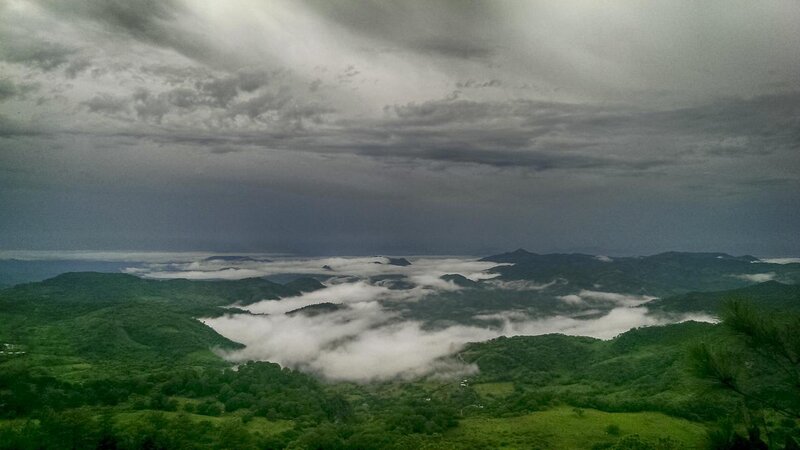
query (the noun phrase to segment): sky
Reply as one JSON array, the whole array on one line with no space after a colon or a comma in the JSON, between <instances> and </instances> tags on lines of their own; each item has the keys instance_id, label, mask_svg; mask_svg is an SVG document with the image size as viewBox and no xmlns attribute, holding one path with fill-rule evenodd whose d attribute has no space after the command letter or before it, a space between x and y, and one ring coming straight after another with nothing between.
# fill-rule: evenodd
<instances>
[{"instance_id":1,"label":"sky","mask_svg":"<svg viewBox=\"0 0 800 450\"><path fill-rule=\"evenodd\" d=\"M229 0L224 2L169 0L0 0L0 250L113 250L263 252L322 255L393 254L485 254L522 247L538 252L577 251L608 255L653 253L666 250L715 251L773 257L800 255L800 3L796 1L460 1Z\"/></svg>"}]
</instances>

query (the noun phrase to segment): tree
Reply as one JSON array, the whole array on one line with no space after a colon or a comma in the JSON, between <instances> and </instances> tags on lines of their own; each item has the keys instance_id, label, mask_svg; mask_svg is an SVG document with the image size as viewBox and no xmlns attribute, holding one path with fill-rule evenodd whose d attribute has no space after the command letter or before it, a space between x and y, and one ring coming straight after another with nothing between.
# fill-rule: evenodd
<instances>
[{"instance_id":1,"label":"tree","mask_svg":"<svg viewBox=\"0 0 800 450\"><path fill-rule=\"evenodd\" d=\"M767 312L758 310L748 302L733 301L726 304L722 316L722 323L729 333L728 339L713 344L703 343L691 348L692 369L695 375L713 387L732 394L740 399L744 407L743 415L748 437L743 437L734 432L725 433L725 442L718 448L767 448L760 436L760 427L764 428L770 441L782 434L779 430L771 434L763 418L762 410L774 411L787 417L792 425L800 418L800 314L793 312ZM794 440L787 434L785 448L793 448Z\"/></svg>"},{"instance_id":2,"label":"tree","mask_svg":"<svg viewBox=\"0 0 800 450\"><path fill-rule=\"evenodd\" d=\"M722 316L722 323L732 334L732 341L720 345L700 344L692 349L693 373L717 387L736 394L749 404L768 408L794 419L800 419L800 314L785 312L781 314L758 311L750 304L739 301L727 303Z\"/></svg>"}]
</instances>

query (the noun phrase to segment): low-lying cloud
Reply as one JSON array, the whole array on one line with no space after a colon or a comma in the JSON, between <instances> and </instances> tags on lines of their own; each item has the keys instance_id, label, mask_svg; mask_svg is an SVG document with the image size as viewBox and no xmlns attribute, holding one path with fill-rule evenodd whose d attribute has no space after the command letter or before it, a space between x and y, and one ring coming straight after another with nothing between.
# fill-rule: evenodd
<instances>
[{"instance_id":1,"label":"low-lying cloud","mask_svg":"<svg viewBox=\"0 0 800 450\"><path fill-rule=\"evenodd\" d=\"M748 281L759 283L774 280L777 274L773 272L767 273L745 274L734 275L735 278L738 278L743 280Z\"/></svg>"},{"instance_id":2,"label":"low-lying cloud","mask_svg":"<svg viewBox=\"0 0 800 450\"><path fill-rule=\"evenodd\" d=\"M427 274L419 267L410 269L420 261L415 259L412 266L384 268L372 262L343 260L338 267L344 264L364 275L386 271L407 273L416 283L403 289L391 289L363 278L331 277L324 289L278 300L266 300L240 308L248 309L251 314L232 314L201 320L229 339L245 344L244 349L222 352L222 356L231 361L265 360L319 375L327 379L365 382L428 376L453 376L474 373L478 368L464 363L455 356L466 344L504 336L559 333L608 339L635 327L658 325L685 320L714 321L709 315L695 315L671 318L650 315L644 304L653 297L585 290L558 298L575 307L575 312L534 318L529 312L516 310L489 312L476 315L467 323L451 323L445 326L405 317L403 311L415 308L415 302L425 297L427 302L436 302L436 295L461 287L438 278L436 274L459 267L472 270L478 267L466 261L430 262L419 264L432 272ZM543 291L558 281L544 285L524 286L507 286L489 279L487 295L500 295L508 289ZM322 303L339 304L336 309L296 310ZM320 260L306 263L306 268L319 267ZM291 271L303 266L297 262L290 262ZM586 305L596 308L587 314Z\"/></svg>"},{"instance_id":3,"label":"low-lying cloud","mask_svg":"<svg viewBox=\"0 0 800 450\"><path fill-rule=\"evenodd\" d=\"M502 280L488 270L500 264L461 257L408 257L408 263L382 256L299 258L276 254L216 254L201 252L53 252L1 251L0 257L33 260L59 259L133 262L124 272L149 279L237 279L272 276L313 276L325 284L323 289L277 300L264 300L248 305L232 305L247 312L200 319L225 337L245 345L243 349L221 352L222 356L233 362L264 360L316 374L327 379L363 382L431 376L453 376L474 373L478 367L463 363L456 355L466 344L505 336L559 333L608 339L635 327L659 325L682 320L714 321L710 316L663 317L649 314L646 303L654 297L585 289L563 295L570 281L559 277L543 284L524 280ZM441 276L455 273L478 283L481 294L491 298L484 311L455 322L423 318L415 308L425 308L442 296L450 296L471 288ZM503 309L503 303L494 300L526 293L532 296L553 296L565 305L547 317L534 310ZM312 306L324 303L337 304L336 308Z\"/></svg>"},{"instance_id":4,"label":"low-lying cloud","mask_svg":"<svg viewBox=\"0 0 800 450\"><path fill-rule=\"evenodd\" d=\"M608 303L619 306L635 307L646 303L656 298L656 297L640 295L625 294L587 290L582 290L578 293L559 296L557 298L564 303L570 305L584 305L601 302L602 303Z\"/></svg>"},{"instance_id":5,"label":"low-lying cloud","mask_svg":"<svg viewBox=\"0 0 800 450\"><path fill-rule=\"evenodd\" d=\"M310 317L302 314L261 316L233 315L203 320L206 324L233 340L244 343L248 347L223 355L231 361L262 360L276 361L282 365L316 373L328 379L362 381L386 380L398 377L409 378L432 374L442 368L470 373L474 368L443 359L455 353L467 342L490 339L498 334L488 329L465 326L455 326L437 330L425 330L419 321L397 321L395 315L382 309L376 302L363 302L333 313Z\"/></svg>"},{"instance_id":6,"label":"low-lying cloud","mask_svg":"<svg viewBox=\"0 0 800 450\"><path fill-rule=\"evenodd\" d=\"M490 280L487 284L499 289L519 291L542 291L558 284L568 284L567 280L561 279L557 279L546 283L538 283L527 280L513 280L509 281L501 280Z\"/></svg>"},{"instance_id":7,"label":"low-lying cloud","mask_svg":"<svg viewBox=\"0 0 800 450\"><path fill-rule=\"evenodd\" d=\"M418 286L408 290L395 290L382 286L372 285L363 281L335 284L325 289L302 294L303 295L277 300L265 300L242 308L258 314L280 314L288 312L304 307L321 303L354 304L367 302L393 300L415 300L435 291Z\"/></svg>"},{"instance_id":8,"label":"low-lying cloud","mask_svg":"<svg viewBox=\"0 0 800 450\"><path fill-rule=\"evenodd\" d=\"M128 272L151 279L171 279L180 278L200 280L205 279L240 279L285 274L335 276L353 276L366 277L388 275L403 275L416 284L433 285L445 289L453 284L439 279L444 274L459 274L474 281L494 278L497 274L485 272L488 269L502 264L464 258L440 257L410 258L412 264L405 266L395 265L386 257L284 258L258 259L254 258L238 260L214 259L203 259L177 264L150 264L143 268L135 267L127 269Z\"/></svg>"},{"instance_id":9,"label":"low-lying cloud","mask_svg":"<svg viewBox=\"0 0 800 450\"><path fill-rule=\"evenodd\" d=\"M782 258L767 258L758 260L758 262L774 264L789 264L800 263L800 258L796 257L784 257Z\"/></svg>"}]
</instances>

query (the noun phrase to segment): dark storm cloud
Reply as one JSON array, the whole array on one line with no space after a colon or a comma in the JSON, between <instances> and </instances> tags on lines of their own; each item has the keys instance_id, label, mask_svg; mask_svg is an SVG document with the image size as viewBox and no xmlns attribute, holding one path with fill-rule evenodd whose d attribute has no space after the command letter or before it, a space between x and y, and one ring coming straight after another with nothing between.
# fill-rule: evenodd
<instances>
[{"instance_id":1,"label":"dark storm cloud","mask_svg":"<svg viewBox=\"0 0 800 450\"><path fill-rule=\"evenodd\" d=\"M643 111L639 109L596 107L582 105L524 102L513 102L509 104L477 104L471 103L429 104L395 109L402 123L426 126L449 124L479 126L492 123L498 118L506 118L505 127L488 126L484 133L470 135L471 130L464 130L465 144L474 143L490 147L492 143L507 142L509 147L524 148L522 141L528 139L528 147L558 146L560 150L584 150L607 155L602 147L609 142L618 147L616 153L631 151L636 154L627 156L630 167L647 167L654 163L681 163L674 156L686 152L699 152L714 156L730 156L761 155L776 152L797 152L800 147L800 92L762 96L747 99L728 99L708 105L664 111ZM637 138L645 138L650 143L664 146L665 154L658 150L635 148L642 143ZM656 160L636 162L637 156L648 156ZM549 136L553 139L548 143L540 143L543 139ZM571 138L571 141L558 142L559 138ZM619 161L619 166L625 166L625 161ZM520 122L512 127L514 119Z\"/></svg>"},{"instance_id":2,"label":"dark storm cloud","mask_svg":"<svg viewBox=\"0 0 800 450\"><path fill-rule=\"evenodd\" d=\"M482 59L490 57L492 53L492 46L479 38L473 39L477 30L481 30L491 21L495 14L490 2L480 1L465 2L450 0L395 2L370 1L362 2L307 0L303 2L326 19L334 21L354 32L366 35L373 39L384 42L384 51L392 52L399 49L431 55L465 59Z\"/></svg>"},{"instance_id":3,"label":"dark storm cloud","mask_svg":"<svg viewBox=\"0 0 800 450\"><path fill-rule=\"evenodd\" d=\"M406 152L401 155L394 154L394 158L411 159L416 159L457 164L470 164L483 165L501 168L522 168L537 171L542 171L560 169L611 169L640 171L664 165L672 165L675 161L655 159L636 161L589 155L562 154L557 152L535 151L493 150L469 149L454 145L449 147L434 147ZM361 153L369 156L387 158L393 157L387 154L381 148L365 149Z\"/></svg>"},{"instance_id":4,"label":"dark storm cloud","mask_svg":"<svg viewBox=\"0 0 800 450\"><path fill-rule=\"evenodd\" d=\"M665 111L650 111L545 102L514 101L505 103L484 103L460 101L440 101L390 107L398 120L385 122L371 131L378 145L381 132L391 144L364 148L363 152L372 156L403 156L461 163L465 162L503 167L528 167L540 170L559 168L610 168L639 170L686 163L695 152L710 156L731 157L782 152L790 156L800 150L800 92L775 96L761 96L749 99L728 99L709 105ZM639 148L648 144L663 147L654 149Z\"/></svg>"},{"instance_id":5,"label":"dark storm cloud","mask_svg":"<svg viewBox=\"0 0 800 450\"><path fill-rule=\"evenodd\" d=\"M63 15L71 15L90 18L106 24L112 28L124 30L136 36L149 38L163 33L164 23L174 18L181 10L180 3L172 0L76 0L69 1L40 0L38 3Z\"/></svg>"},{"instance_id":6,"label":"dark storm cloud","mask_svg":"<svg viewBox=\"0 0 800 450\"><path fill-rule=\"evenodd\" d=\"M332 0L195 2L185 1L11 0L0 4L0 168L0 209L18 211L14 217L0 217L1 244L18 246L51 236L86 246L103 235L107 244L123 237L132 245L169 246L261 245L263 250L285 241L291 248L314 249L464 249L458 242L486 241L482 248L535 244L566 247L598 245L695 248L732 242L751 253L792 242L800 189L800 61L796 57L800 8L792 1L764 2L726 1L601 5L591 2L420 1L402 2Z\"/></svg>"},{"instance_id":7,"label":"dark storm cloud","mask_svg":"<svg viewBox=\"0 0 800 450\"><path fill-rule=\"evenodd\" d=\"M499 87L503 85L502 81L497 79L493 79L486 81L478 81L470 79L465 81L460 81L456 83L456 87L460 89L466 89L473 88L477 89L484 88Z\"/></svg>"},{"instance_id":8,"label":"dark storm cloud","mask_svg":"<svg viewBox=\"0 0 800 450\"><path fill-rule=\"evenodd\" d=\"M225 121L235 121L242 116L254 123L264 123L282 128L289 127L302 128L302 122L321 123L324 115L336 111L333 107L322 103L305 101L296 97L290 87L278 85L273 86L268 83L275 76L262 71L239 71L232 75L221 77L210 77L185 87L178 87L156 93L140 86L128 97L111 95L107 93L98 94L81 104L91 112L118 117L122 114L133 113L129 118L139 118L144 124L148 122L161 124L165 116L170 115L177 117L194 113L200 110L208 114L208 119L217 122L222 129L235 129L236 125Z\"/></svg>"},{"instance_id":9,"label":"dark storm cloud","mask_svg":"<svg viewBox=\"0 0 800 450\"><path fill-rule=\"evenodd\" d=\"M213 78L207 81L198 82L196 86L202 95L207 96L214 106L225 107L242 92L248 93L255 91L269 82L272 77L268 72L256 70L241 70L234 74L229 76L218 78Z\"/></svg>"},{"instance_id":10,"label":"dark storm cloud","mask_svg":"<svg viewBox=\"0 0 800 450\"><path fill-rule=\"evenodd\" d=\"M23 82L18 84L8 79L0 78L0 102L13 98L25 99L29 93L37 91L41 86L37 83L27 83Z\"/></svg>"},{"instance_id":11,"label":"dark storm cloud","mask_svg":"<svg viewBox=\"0 0 800 450\"><path fill-rule=\"evenodd\" d=\"M134 103L134 107L136 111L137 117L145 121L151 121L160 124L164 115L171 111L171 106L181 106L175 105L171 105L169 101L170 93L155 95L151 94L147 89L141 88L136 91L133 96ZM178 95L177 100L186 98Z\"/></svg>"},{"instance_id":12,"label":"dark storm cloud","mask_svg":"<svg viewBox=\"0 0 800 450\"><path fill-rule=\"evenodd\" d=\"M54 42L46 41L42 41L26 36L15 36L10 33L0 33L0 37L2 37L4 42L0 43L0 59L10 62L36 67L45 71L50 71L60 67L68 63L71 57L77 53L77 49L73 48Z\"/></svg>"},{"instance_id":13,"label":"dark storm cloud","mask_svg":"<svg viewBox=\"0 0 800 450\"><path fill-rule=\"evenodd\" d=\"M236 104L229 108L228 112L230 116L235 117L239 115L245 115L251 119L255 119L264 114L271 111L278 111L283 109L291 101L292 97L287 90L279 90L276 92L267 92L263 93L258 96Z\"/></svg>"},{"instance_id":14,"label":"dark storm cloud","mask_svg":"<svg viewBox=\"0 0 800 450\"><path fill-rule=\"evenodd\" d=\"M178 89L156 95L144 88L139 88L129 97L116 96L106 93L98 94L81 104L91 112L111 116L130 116L135 117L146 123L151 122L160 123L164 115L173 109L177 110L195 105L194 92L188 90Z\"/></svg>"},{"instance_id":15,"label":"dark storm cloud","mask_svg":"<svg viewBox=\"0 0 800 450\"><path fill-rule=\"evenodd\" d=\"M186 57L216 67L225 67L242 64L240 60L227 52L214 47L212 38L190 24L179 24L179 20L192 18L192 5L180 0L30 0L58 20L71 22L82 29L94 29L98 24L108 34L97 38L117 40L131 38L154 47L172 50ZM69 55L60 51L56 43L47 48L43 48L35 55L19 55L29 61L33 57L38 58L42 66L48 70L66 63L70 60ZM74 62L67 67L68 77L82 69L83 62Z\"/></svg>"},{"instance_id":16,"label":"dark storm cloud","mask_svg":"<svg viewBox=\"0 0 800 450\"><path fill-rule=\"evenodd\" d=\"M32 136L41 134L41 130L37 128L0 114L0 138L10 138L24 136Z\"/></svg>"},{"instance_id":17,"label":"dark storm cloud","mask_svg":"<svg viewBox=\"0 0 800 450\"><path fill-rule=\"evenodd\" d=\"M187 88L177 88L167 92L167 98L169 103L179 108L191 108L201 103L195 90Z\"/></svg>"},{"instance_id":18,"label":"dark storm cloud","mask_svg":"<svg viewBox=\"0 0 800 450\"><path fill-rule=\"evenodd\" d=\"M74 79L77 75L86 70L91 66L91 59L78 57L73 59L72 60L65 69L65 73L68 78Z\"/></svg>"},{"instance_id":19,"label":"dark storm cloud","mask_svg":"<svg viewBox=\"0 0 800 450\"><path fill-rule=\"evenodd\" d=\"M637 138L644 137L653 144L659 139L683 141L670 146L673 152L700 151L719 156L729 156L797 150L800 140L800 93L763 96L748 99L728 99L709 105L664 111L645 111L627 108L525 101L496 102L439 101L388 107L397 120L385 120L360 131L373 138L375 143L386 142L387 146L367 148L366 152L374 156L382 154L377 148L382 148L385 156L401 156L405 153L435 159L448 160L451 153L455 162L470 161L469 150L474 152L474 162L513 166L516 159L521 166L552 166L543 162L543 155L525 154L526 149L559 150L562 154L553 153L554 158L575 162L575 166L597 167L599 161L612 162L612 158L603 158L602 146L610 142L617 146L617 152L634 151L633 161L617 160L619 167L644 168L658 164L681 163L670 154L665 155L639 148ZM568 150L599 153L580 162L580 155L563 154ZM645 156L649 153L657 159L648 161L635 161L636 156Z\"/></svg>"},{"instance_id":20,"label":"dark storm cloud","mask_svg":"<svg viewBox=\"0 0 800 450\"><path fill-rule=\"evenodd\" d=\"M12 82L8 80L4 79L0 79L0 101L2 101L17 95L17 90L16 85Z\"/></svg>"},{"instance_id":21,"label":"dark storm cloud","mask_svg":"<svg viewBox=\"0 0 800 450\"><path fill-rule=\"evenodd\" d=\"M180 66L161 64L147 64L141 66L140 70L144 74L155 78L161 80L166 84L171 86L184 84L188 80L197 80L196 83L208 82L208 79L213 77L209 70L203 67L189 66Z\"/></svg>"},{"instance_id":22,"label":"dark storm cloud","mask_svg":"<svg viewBox=\"0 0 800 450\"><path fill-rule=\"evenodd\" d=\"M244 101L233 103L222 112L231 119L240 116L256 121L267 121L276 126L274 133L232 130L222 127L214 133L141 133L136 136L164 143L186 143L216 147L221 144L255 146L268 149L292 149L302 152L361 155L383 160L417 160L443 163L484 165L501 168L518 168L542 171L562 169L595 171L599 169L638 173L669 166L677 166L699 162L698 157L739 157L765 155L782 152L791 156L797 151L800 140L800 93L742 99L728 99L709 105L663 111L646 111L631 108L515 100L506 102L481 102L457 100L441 100L385 107L389 116L381 119L327 124L326 129L309 129L300 134L287 133L285 128L278 125L306 119L318 123L333 109L324 105L290 105L294 99L287 90L261 94ZM149 104L160 117L172 108L187 108L201 103L202 91L179 91L173 90L148 103L149 94L141 91L135 98L139 116L146 119L150 116L143 111ZM94 111L115 114L126 110L125 101L100 95L86 104Z\"/></svg>"},{"instance_id":23,"label":"dark storm cloud","mask_svg":"<svg viewBox=\"0 0 800 450\"><path fill-rule=\"evenodd\" d=\"M424 53L436 54L450 57L466 59L475 59L488 58L491 54L491 48L486 45L480 45L479 43L467 42L453 39L437 38L430 38L411 42L408 45L415 50Z\"/></svg>"},{"instance_id":24,"label":"dark storm cloud","mask_svg":"<svg viewBox=\"0 0 800 450\"><path fill-rule=\"evenodd\" d=\"M96 22L116 33L121 32L143 41L174 49L191 57L206 57L209 51L196 36L175 29L171 24L179 15L189 13L179 1L172 0L37 0L39 4L60 16Z\"/></svg>"},{"instance_id":25,"label":"dark storm cloud","mask_svg":"<svg viewBox=\"0 0 800 450\"><path fill-rule=\"evenodd\" d=\"M128 99L116 97L109 94L99 94L89 100L82 103L91 112L115 115L124 112L128 110Z\"/></svg>"},{"instance_id":26,"label":"dark storm cloud","mask_svg":"<svg viewBox=\"0 0 800 450\"><path fill-rule=\"evenodd\" d=\"M211 152L212 154L223 155L231 153L237 153L242 151L244 150L240 147L232 146L220 146L212 149Z\"/></svg>"}]
</instances>

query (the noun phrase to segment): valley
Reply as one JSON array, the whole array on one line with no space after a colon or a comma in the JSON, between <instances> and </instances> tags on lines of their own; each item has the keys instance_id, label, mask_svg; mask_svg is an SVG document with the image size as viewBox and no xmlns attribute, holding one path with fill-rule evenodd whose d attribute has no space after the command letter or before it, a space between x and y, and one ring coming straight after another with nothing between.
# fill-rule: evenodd
<instances>
[{"instance_id":1,"label":"valley","mask_svg":"<svg viewBox=\"0 0 800 450\"><path fill-rule=\"evenodd\" d=\"M734 349L743 356L751 353L748 341L726 318L731 304L751 305L755 315L792 331L800 318L800 263L779 264L719 254L663 254L640 258L600 258L588 255L541 255L518 251L485 258L405 258L333 258L277 261L252 258L216 258L173 263L143 264L116 269L126 273L76 272L0 290L0 414L0 448L632 448L713 448L715 440L737 440L755 426L771 447L781 448L800 432L797 420L786 413L799 410L800 398L776 368L753 359L736 371L739 391L719 386L699 369L698 348Z\"/></svg>"}]
</instances>

